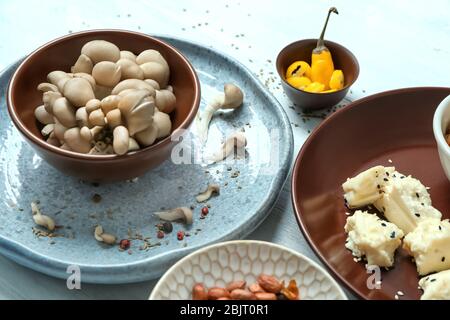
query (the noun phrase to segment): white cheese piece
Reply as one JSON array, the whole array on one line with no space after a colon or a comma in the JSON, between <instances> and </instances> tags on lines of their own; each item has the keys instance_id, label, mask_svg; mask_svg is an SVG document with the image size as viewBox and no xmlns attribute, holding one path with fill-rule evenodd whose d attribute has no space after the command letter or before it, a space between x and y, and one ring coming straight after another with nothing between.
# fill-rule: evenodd
<instances>
[{"instance_id":1,"label":"white cheese piece","mask_svg":"<svg viewBox=\"0 0 450 320\"><path fill-rule=\"evenodd\" d=\"M417 227L404 238L403 247L407 250L409 254L413 256L416 264L417 270L420 275L425 275L434 272L438 272L443 270L450 269L450 225L449 220L445 220L441 221L437 219L429 218L419 222Z\"/></svg>"},{"instance_id":2,"label":"white cheese piece","mask_svg":"<svg viewBox=\"0 0 450 320\"><path fill-rule=\"evenodd\" d=\"M386 183L385 178L395 171L395 167L391 167L375 166L363 172L352 178L346 179L348 180L341 185L345 193L344 198L349 208L356 208L365 206L373 203L382 196L382 189Z\"/></svg>"},{"instance_id":3,"label":"white cheese piece","mask_svg":"<svg viewBox=\"0 0 450 320\"><path fill-rule=\"evenodd\" d=\"M421 300L450 300L450 270L445 270L447 271L442 271L423 278L419 281L419 285L424 291L423 295L421 296Z\"/></svg>"},{"instance_id":4,"label":"white cheese piece","mask_svg":"<svg viewBox=\"0 0 450 320\"><path fill-rule=\"evenodd\" d=\"M406 234L414 230L420 221L427 218L433 218L440 219L442 215L438 210L433 207L430 196L425 186L418 180L410 176L405 176L400 173L396 172L385 179L387 183L384 187L382 197L375 201L374 205L379 211L383 213L387 220L397 225Z\"/></svg>"},{"instance_id":5,"label":"white cheese piece","mask_svg":"<svg viewBox=\"0 0 450 320\"><path fill-rule=\"evenodd\" d=\"M394 261L394 255L395 251L401 244L401 239L404 234L396 225L380 219L376 214L371 214L358 210L353 215L348 217L344 230L348 233L348 236L345 247L352 251L353 255L360 258L365 257L369 265L377 265L381 267L389 267L393 265Z\"/></svg>"}]
</instances>

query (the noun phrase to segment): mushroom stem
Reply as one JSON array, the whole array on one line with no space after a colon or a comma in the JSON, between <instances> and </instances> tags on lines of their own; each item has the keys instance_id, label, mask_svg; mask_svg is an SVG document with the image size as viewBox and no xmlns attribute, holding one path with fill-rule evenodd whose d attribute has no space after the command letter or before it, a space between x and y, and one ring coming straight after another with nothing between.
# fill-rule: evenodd
<instances>
[{"instance_id":1,"label":"mushroom stem","mask_svg":"<svg viewBox=\"0 0 450 320\"><path fill-rule=\"evenodd\" d=\"M192 212L189 208L185 207L174 208L176 209L166 210L168 211L155 212L154 215L158 216L160 219L168 221L172 221L181 220L185 223L188 224L192 224L193 222L193 216Z\"/></svg>"},{"instance_id":2,"label":"mushroom stem","mask_svg":"<svg viewBox=\"0 0 450 320\"><path fill-rule=\"evenodd\" d=\"M216 184L209 184L206 190L203 192L197 195L196 200L196 201L200 203L206 201L210 199L213 193L215 193L219 194L220 192L220 186Z\"/></svg>"},{"instance_id":3,"label":"mushroom stem","mask_svg":"<svg viewBox=\"0 0 450 320\"><path fill-rule=\"evenodd\" d=\"M50 231L53 231L55 228L55 224L53 220L53 219L48 216L42 214L39 208L35 202L31 202L31 208L33 216L33 219L36 224L44 227Z\"/></svg>"}]
</instances>

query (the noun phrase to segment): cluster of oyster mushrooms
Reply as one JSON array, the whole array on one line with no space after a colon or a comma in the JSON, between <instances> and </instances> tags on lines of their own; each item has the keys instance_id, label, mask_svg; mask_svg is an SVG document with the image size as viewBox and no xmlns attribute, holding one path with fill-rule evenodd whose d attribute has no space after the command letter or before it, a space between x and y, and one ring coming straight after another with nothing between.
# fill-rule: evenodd
<instances>
[{"instance_id":1,"label":"cluster of oyster mushrooms","mask_svg":"<svg viewBox=\"0 0 450 320\"><path fill-rule=\"evenodd\" d=\"M37 87L43 94L43 104L35 109L36 119L45 126L40 130L47 142L63 149L86 154L115 154L122 155L151 145L158 139L170 135L172 125L169 115L175 108L176 100L172 87L168 84L170 73L169 64L157 50L145 50L137 56L129 51L121 51L115 44L102 40L93 40L83 46L79 58L71 68L70 73L62 71L53 71L48 74L46 83L42 83Z\"/></svg>"}]
</instances>

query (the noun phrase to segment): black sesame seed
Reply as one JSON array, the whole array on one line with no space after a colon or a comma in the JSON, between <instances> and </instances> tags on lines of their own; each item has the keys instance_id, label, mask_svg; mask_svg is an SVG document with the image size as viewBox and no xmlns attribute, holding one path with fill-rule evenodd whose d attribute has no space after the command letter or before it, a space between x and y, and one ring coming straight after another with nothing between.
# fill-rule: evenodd
<instances>
[{"instance_id":1,"label":"black sesame seed","mask_svg":"<svg viewBox=\"0 0 450 320\"><path fill-rule=\"evenodd\" d=\"M385 207L383 205L382 210L385 211L386 211Z\"/></svg>"},{"instance_id":2,"label":"black sesame seed","mask_svg":"<svg viewBox=\"0 0 450 320\"><path fill-rule=\"evenodd\" d=\"M382 179L387 182L388 181L390 180L386 178Z\"/></svg>"},{"instance_id":3,"label":"black sesame seed","mask_svg":"<svg viewBox=\"0 0 450 320\"><path fill-rule=\"evenodd\" d=\"M434 278L429 281L432 282L436 281L436 279Z\"/></svg>"},{"instance_id":4,"label":"black sesame seed","mask_svg":"<svg viewBox=\"0 0 450 320\"><path fill-rule=\"evenodd\" d=\"M442 257L441 261L444 262L445 262L445 257Z\"/></svg>"},{"instance_id":5,"label":"black sesame seed","mask_svg":"<svg viewBox=\"0 0 450 320\"><path fill-rule=\"evenodd\" d=\"M386 172L386 175L389 176L389 172Z\"/></svg>"},{"instance_id":6,"label":"black sesame seed","mask_svg":"<svg viewBox=\"0 0 450 320\"><path fill-rule=\"evenodd\" d=\"M390 238L394 239L395 237L395 231L394 231L390 234Z\"/></svg>"},{"instance_id":7,"label":"black sesame seed","mask_svg":"<svg viewBox=\"0 0 450 320\"><path fill-rule=\"evenodd\" d=\"M420 204L423 206L425 206L425 204L423 203Z\"/></svg>"},{"instance_id":8,"label":"black sesame seed","mask_svg":"<svg viewBox=\"0 0 450 320\"><path fill-rule=\"evenodd\" d=\"M407 178L404 176L399 177L402 179Z\"/></svg>"},{"instance_id":9,"label":"black sesame seed","mask_svg":"<svg viewBox=\"0 0 450 320\"><path fill-rule=\"evenodd\" d=\"M378 184L377 187L379 189L382 187Z\"/></svg>"},{"instance_id":10,"label":"black sesame seed","mask_svg":"<svg viewBox=\"0 0 450 320\"><path fill-rule=\"evenodd\" d=\"M415 194L418 199L420 197L418 193L416 192Z\"/></svg>"},{"instance_id":11,"label":"black sesame seed","mask_svg":"<svg viewBox=\"0 0 450 320\"><path fill-rule=\"evenodd\" d=\"M381 223L381 226L386 227L387 225L385 223Z\"/></svg>"},{"instance_id":12,"label":"black sesame seed","mask_svg":"<svg viewBox=\"0 0 450 320\"><path fill-rule=\"evenodd\" d=\"M419 213L415 213L416 218L417 217L420 217L420 214Z\"/></svg>"},{"instance_id":13,"label":"black sesame seed","mask_svg":"<svg viewBox=\"0 0 450 320\"><path fill-rule=\"evenodd\" d=\"M439 226L439 230L442 230L441 226Z\"/></svg>"}]
</instances>

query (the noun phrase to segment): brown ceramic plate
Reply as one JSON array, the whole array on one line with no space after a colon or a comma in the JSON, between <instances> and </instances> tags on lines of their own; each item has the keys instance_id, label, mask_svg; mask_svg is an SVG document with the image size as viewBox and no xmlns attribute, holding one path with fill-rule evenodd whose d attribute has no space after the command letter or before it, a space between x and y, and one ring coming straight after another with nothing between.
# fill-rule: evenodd
<instances>
[{"instance_id":1,"label":"brown ceramic plate","mask_svg":"<svg viewBox=\"0 0 450 320\"><path fill-rule=\"evenodd\" d=\"M434 206L442 212L444 218L450 218L450 183L446 177L440 164L432 128L432 120L434 112L440 101L450 94L450 88L409 88L379 93L357 101L338 111L323 122L311 135L302 147L295 164L292 179L292 200L297 219L303 232L313 249L335 276L357 295L365 299L393 299L397 291L401 291L405 294L400 299L420 299L421 292L418 288L418 276L414 264L401 248L396 255L395 267L388 271L383 270L381 274L382 282L380 289L367 289L367 280L370 275L366 271L364 262L355 263L351 254L344 246L346 236L344 229L346 218L341 184L348 178L374 165L394 165L400 172L413 175L431 188L430 192Z\"/></svg>"}]
</instances>

